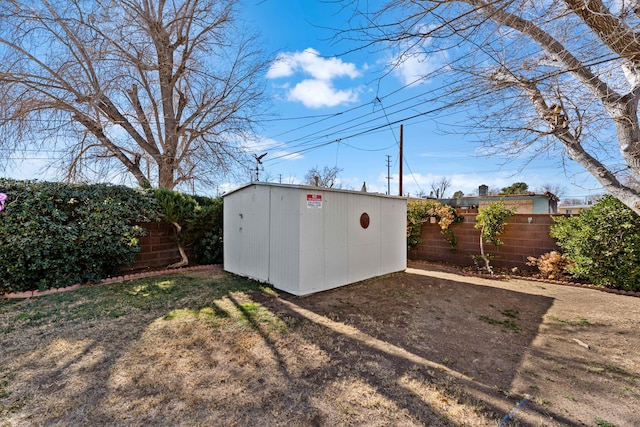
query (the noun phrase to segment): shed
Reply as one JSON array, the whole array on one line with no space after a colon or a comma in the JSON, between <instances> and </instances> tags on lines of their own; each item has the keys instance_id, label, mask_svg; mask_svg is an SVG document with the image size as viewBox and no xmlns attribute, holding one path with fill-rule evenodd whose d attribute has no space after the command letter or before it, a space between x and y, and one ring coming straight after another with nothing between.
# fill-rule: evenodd
<instances>
[{"instance_id":1,"label":"shed","mask_svg":"<svg viewBox=\"0 0 640 427\"><path fill-rule=\"evenodd\" d=\"M374 277L406 270L406 220L407 202L405 198L353 191L314 187L253 182L224 195L224 270L271 284L276 288L297 295L304 295L337 287Z\"/></svg>"}]
</instances>

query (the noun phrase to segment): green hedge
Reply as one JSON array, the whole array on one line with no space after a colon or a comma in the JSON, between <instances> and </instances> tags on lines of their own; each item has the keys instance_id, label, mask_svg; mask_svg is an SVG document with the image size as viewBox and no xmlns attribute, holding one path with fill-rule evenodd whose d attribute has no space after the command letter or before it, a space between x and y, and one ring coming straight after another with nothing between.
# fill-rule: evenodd
<instances>
[{"instance_id":1,"label":"green hedge","mask_svg":"<svg viewBox=\"0 0 640 427\"><path fill-rule=\"evenodd\" d=\"M96 282L108 276L119 266L131 263L139 249L139 239L146 230L135 224L157 218L157 203L149 191L135 190L126 187L103 184L91 185L73 185L47 182L0 179L0 192L6 194L5 209L0 212L0 293L36 290L70 286L75 283Z\"/></svg>"},{"instance_id":2,"label":"green hedge","mask_svg":"<svg viewBox=\"0 0 640 427\"><path fill-rule=\"evenodd\" d=\"M223 262L223 200L221 197L217 198L210 198L198 196L193 196L201 208L201 212L198 214L199 219L197 223L199 227L199 233L194 243L194 253L199 264L219 264Z\"/></svg>"},{"instance_id":3,"label":"green hedge","mask_svg":"<svg viewBox=\"0 0 640 427\"><path fill-rule=\"evenodd\" d=\"M625 290L640 291L640 216L612 196L608 195L589 209L581 212L578 216L554 218L556 222L552 227L550 233L572 264L567 270L575 277L587 280L595 285Z\"/></svg>"},{"instance_id":4,"label":"green hedge","mask_svg":"<svg viewBox=\"0 0 640 427\"><path fill-rule=\"evenodd\" d=\"M156 189L153 194L159 204L160 216L163 220L181 225L181 231L176 236L177 243L185 249L191 247L196 262L200 264L222 263L223 198L212 198L200 196L192 196L164 189Z\"/></svg>"}]
</instances>

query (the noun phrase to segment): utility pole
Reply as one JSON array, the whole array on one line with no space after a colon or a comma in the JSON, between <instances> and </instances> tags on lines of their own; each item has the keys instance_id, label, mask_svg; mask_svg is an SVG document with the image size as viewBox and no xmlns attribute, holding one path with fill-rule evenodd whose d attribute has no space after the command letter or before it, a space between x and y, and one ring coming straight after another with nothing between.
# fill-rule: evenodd
<instances>
[{"instance_id":1,"label":"utility pole","mask_svg":"<svg viewBox=\"0 0 640 427\"><path fill-rule=\"evenodd\" d=\"M391 195L390 186L390 181L391 177L390 174L391 160L391 156L390 155L386 155L387 159L387 174L388 188L387 195Z\"/></svg>"},{"instance_id":2,"label":"utility pole","mask_svg":"<svg viewBox=\"0 0 640 427\"><path fill-rule=\"evenodd\" d=\"M403 140L403 126L401 123L400 127L399 150L399 196L402 197L403 195Z\"/></svg>"}]
</instances>

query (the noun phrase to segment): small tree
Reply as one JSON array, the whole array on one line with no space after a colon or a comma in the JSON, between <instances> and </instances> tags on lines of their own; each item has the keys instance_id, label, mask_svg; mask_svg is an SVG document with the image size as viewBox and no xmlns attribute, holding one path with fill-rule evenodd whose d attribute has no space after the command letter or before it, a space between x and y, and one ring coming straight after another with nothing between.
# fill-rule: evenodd
<instances>
[{"instance_id":1,"label":"small tree","mask_svg":"<svg viewBox=\"0 0 640 427\"><path fill-rule=\"evenodd\" d=\"M516 208L507 208L502 200L491 203L484 208L480 208L476 220L475 228L481 229L481 235L479 240L480 250L480 257L485 263L486 269L491 273L493 273L490 263L491 255L485 252L483 241L485 240L493 245L498 246L503 244L499 237L503 233L506 225L506 221L516 213Z\"/></svg>"},{"instance_id":2,"label":"small tree","mask_svg":"<svg viewBox=\"0 0 640 427\"><path fill-rule=\"evenodd\" d=\"M566 188L559 184L554 184L548 183L540 186L536 188L535 192L541 194L550 193L560 198L564 197L566 193Z\"/></svg>"},{"instance_id":3,"label":"small tree","mask_svg":"<svg viewBox=\"0 0 640 427\"><path fill-rule=\"evenodd\" d=\"M640 216L612 196L607 195L589 210L583 211L578 215L570 217L553 217L556 224L552 226L550 233L566 255L574 264L567 269L574 277L587 280L595 285L628 290L640 291Z\"/></svg>"}]
</instances>

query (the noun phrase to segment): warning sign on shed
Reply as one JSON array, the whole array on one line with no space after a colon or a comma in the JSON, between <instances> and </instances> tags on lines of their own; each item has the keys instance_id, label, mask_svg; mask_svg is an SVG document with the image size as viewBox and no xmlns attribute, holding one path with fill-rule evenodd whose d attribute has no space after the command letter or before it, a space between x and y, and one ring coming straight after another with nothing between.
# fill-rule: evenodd
<instances>
[{"instance_id":1,"label":"warning sign on shed","mask_svg":"<svg viewBox=\"0 0 640 427\"><path fill-rule=\"evenodd\" d=\"M322 207L322 195L320 194L308 194L306 195L307 203L307 208L312 209L321 209Z\"/></svg>"}]
</instances>

